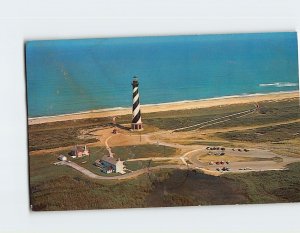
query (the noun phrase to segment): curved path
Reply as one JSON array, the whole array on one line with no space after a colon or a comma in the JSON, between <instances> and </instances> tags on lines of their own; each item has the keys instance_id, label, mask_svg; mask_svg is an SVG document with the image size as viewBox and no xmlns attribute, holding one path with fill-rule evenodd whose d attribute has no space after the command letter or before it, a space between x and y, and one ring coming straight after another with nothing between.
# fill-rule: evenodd
<instances>
[{"instance_id":1,"label":"curved path","mask_svg":"<svg viewBox=\"0 0 300 233\"><path fill-rule=\"evenodd\" d=\"M135 171L121 175L115 176L101 176L93 173L87 169L82 167L75 163L70 161L62 161L55 164L58 165L65 165L71 167L76 170L89 177L90 178L101 180L121 180L134 178L145 173L148 173L152 171L163 169L175 169L173 168L180 169L189 169L189 167L184 165L163 165L152 167L148 167Z\"/></svg>"}]
</instances>

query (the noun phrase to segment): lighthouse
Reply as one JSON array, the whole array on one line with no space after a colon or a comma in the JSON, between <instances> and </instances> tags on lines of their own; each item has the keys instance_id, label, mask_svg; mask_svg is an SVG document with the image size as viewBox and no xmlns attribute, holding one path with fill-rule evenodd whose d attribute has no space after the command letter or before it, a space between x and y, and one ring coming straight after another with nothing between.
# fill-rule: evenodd
<instances>
[{"instance_id":1,"label":"lighthouse","mask_svg":"<svg viewBox=\"0 0 300 233\"><path fill-rule=\"evenodd\" d=\"M139 84L138 79L137 77L133 77L132 85L133 91L133 101L132 114L133 114L132 118L131 129L134 130L140 130L144 129L142 127L141 113L140 108L139 93L138 88Z\"/></svg>"}]
</instances>

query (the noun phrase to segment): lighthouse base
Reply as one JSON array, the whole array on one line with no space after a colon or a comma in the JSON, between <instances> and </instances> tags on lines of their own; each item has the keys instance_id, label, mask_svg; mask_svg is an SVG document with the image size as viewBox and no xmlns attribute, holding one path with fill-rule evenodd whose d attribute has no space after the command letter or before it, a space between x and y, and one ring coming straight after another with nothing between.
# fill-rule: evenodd
<instances>
[{"instance_id":1,"label":"lighthouse base","mask_svg":"<svg viewBox=\"0 0 300 233\"><path fill-rule=\"evenodd\" d=\"M136 131L143 130L142 123L131 123L131 129L132 131Z\"/></svg>"}]
</instances>

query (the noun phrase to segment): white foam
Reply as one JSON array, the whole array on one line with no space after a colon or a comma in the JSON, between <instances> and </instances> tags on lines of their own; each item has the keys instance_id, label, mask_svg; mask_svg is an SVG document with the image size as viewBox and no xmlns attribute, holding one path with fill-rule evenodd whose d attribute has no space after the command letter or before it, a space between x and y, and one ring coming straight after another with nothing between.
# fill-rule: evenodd
<instances>
[{"instance_id":1,"label":"white foam","mask_svg":"<svg viewBox=\"0 0 300 233\"><path fill-rule=\"evenodd\" d=\"M271 83L259 84L260 87L265 87L269 86L280 87L278 88L283 87L293 87L298 86L298 83L284 82L274 82L276 83Z\"/></svg>"}]
</instances>

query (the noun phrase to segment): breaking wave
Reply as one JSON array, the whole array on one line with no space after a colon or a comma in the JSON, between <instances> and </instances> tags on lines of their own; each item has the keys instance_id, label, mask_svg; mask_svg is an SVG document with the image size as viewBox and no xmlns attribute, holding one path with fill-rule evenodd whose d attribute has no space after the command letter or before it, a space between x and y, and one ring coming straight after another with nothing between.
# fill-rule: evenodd
<instances>
[{"instance_id":1,"label":"breaking wave","mask_svg":"<svg viewBox=\"0 0 300 233\"><path fill-rule=\"evenodd\" d=\"M259 84L260 87L272 86L279 87L293 87L298 86L298 83L284 82L276 82L274 83L269 83L263 84Z\"/></svg>"}]
</instances>

